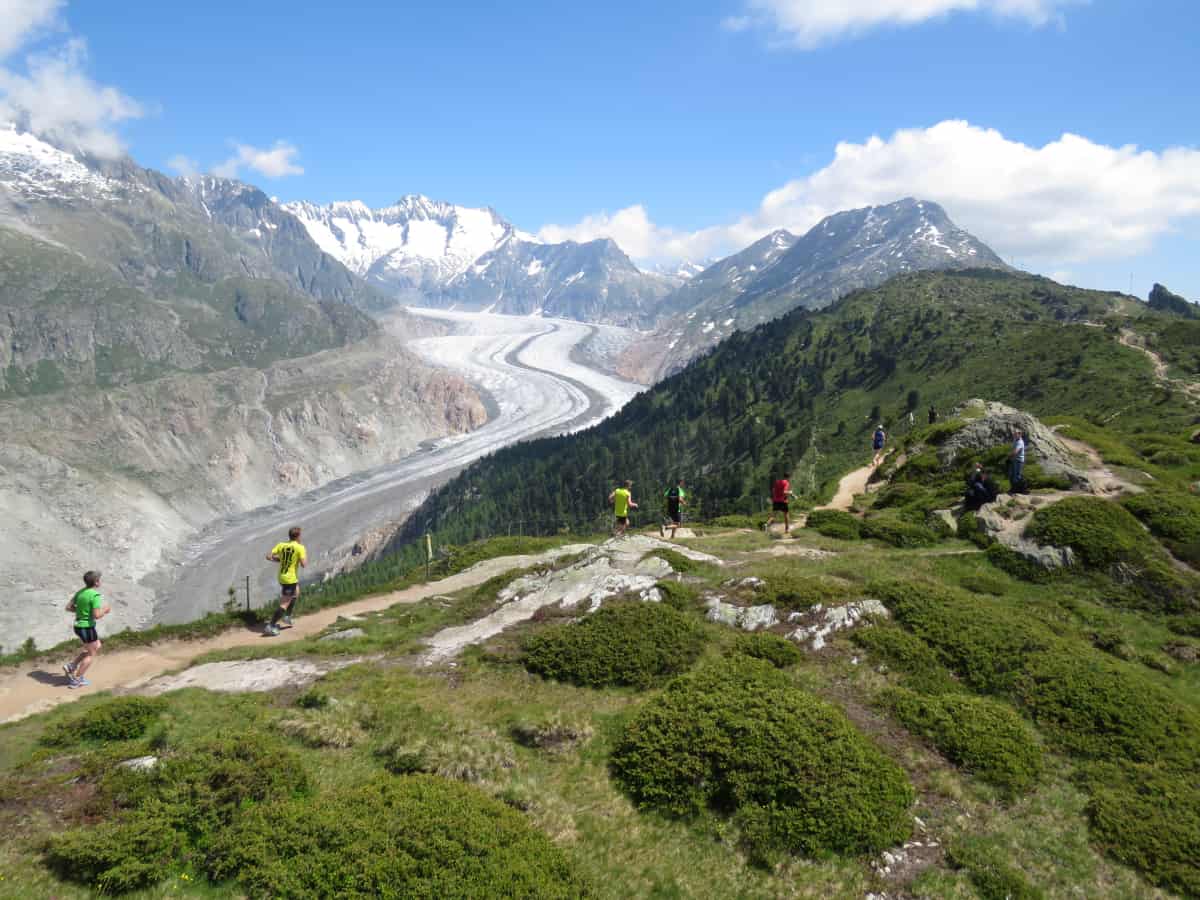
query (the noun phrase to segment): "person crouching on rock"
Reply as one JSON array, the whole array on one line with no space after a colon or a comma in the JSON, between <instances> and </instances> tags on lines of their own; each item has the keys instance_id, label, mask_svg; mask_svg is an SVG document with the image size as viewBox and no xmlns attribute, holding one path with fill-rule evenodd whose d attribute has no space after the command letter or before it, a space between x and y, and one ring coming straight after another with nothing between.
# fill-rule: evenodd
<instances>
[{"instance_id":1,"label":"person crouching on rock","mask_svg":"<svg viewBox=\"0 0 1200 900\"><path fill-rule=\"evenodd\" d=\"M626 480L623 487L616 488L609 496L608 501L613 504L615 520L614 537L621 537L625 532L629 524L629 511L638 508L637 503L633 501L631 494L633 480Z\"/></svg>"},{"instance_id":2,"label":"person crouching on rock","mask_svg":"<svg viewBox=\"0 0 1200 900\"><path fill-rule=\"evenodd\" d=\"M97 620L110 613L111 609L100 592L101 572L88 570L83 576L84 588L76 593L68 603L66 609L75 615L74 631L83 644L82 649L76 658L62 667L68 678L68 686L74 690L91 684L84 676L103 647L96 629Z\"/></svg>"},{"instance_id":3,"label":"person crouching on rock","mask_svg":"<svg viewBox=\"0 0 1200 900\"><path fill-rule=\"evenodd\" d=\"M291 614L300 592L299 585L298 569L306 566L307 553L304 545L299 542L302 532L300 527L294 527L289 530L289 541L277 544L267 556L266 560L279 563L278 579L280 586L280 597L279 604L264 632L268 637L280 634L279 623L282 618L285 628L293 625Z\"/></svg>"}]
</instances>

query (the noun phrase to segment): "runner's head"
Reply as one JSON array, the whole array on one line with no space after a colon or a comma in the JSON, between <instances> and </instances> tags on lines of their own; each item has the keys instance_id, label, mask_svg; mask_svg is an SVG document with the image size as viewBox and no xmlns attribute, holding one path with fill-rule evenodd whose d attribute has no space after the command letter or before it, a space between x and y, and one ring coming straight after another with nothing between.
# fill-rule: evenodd
<instances>
[{"instance_id":1,"label":"runner's head","mask_svg":"<svg viewBox=\"0 0 1200 900\"><path fill-rule=\"evenodd\" d=\"M626 480L624 483L625 488L630 489L632 488L634 482L631 480Z\"/></svg>"},{"instance_id":2,"label":"runner's head","mask_svg":"<svg viewBox=\"0 0 1200 900\"><path fill-rule=\"evenodd\" d=\"M86 587L93 588L99 584L101 579L101 572L93 570L89 570L83 574L83 580Z\"/></svg>"},{"instance_id":3,"label":"runner's head","mask_svg":"<svg viewBox=\"0 0 1200 900\"><path fill-rule=\"evenodd\" d=\"M288 535L290 540L295 541L300 539L301 535L301 527L292 527L289 531Z\"/></svg>"},{"instance_id":4,"label":"runner's head","mask_svg":"<svg viewBox=\"0 0 1200 900\"><path fill-rule=\"evenodd\" d=\"M683 487L685 484L685 479L681 477L677 481L678 486Z\"/></svg>"}]
</instances>

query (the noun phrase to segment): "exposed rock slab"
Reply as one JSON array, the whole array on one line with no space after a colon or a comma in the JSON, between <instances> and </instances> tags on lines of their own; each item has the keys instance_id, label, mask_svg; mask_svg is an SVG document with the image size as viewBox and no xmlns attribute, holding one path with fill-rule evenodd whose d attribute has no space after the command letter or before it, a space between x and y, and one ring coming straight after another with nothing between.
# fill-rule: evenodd
<instances>
[{"instance_id":1,"label":"exposed rock slab","mask_svg":"<svg viewBox=\"0 0 1200 900\"><path fill-rule=\"evenodd\" d=\"M708 610L706 617L708 621L722 624L748 631L755 631L770 628L779 623L778 612L772 604L765 604L745 607L726 602L716 596L709 596L707 600Z\"/></svg>"},{"instance_id":2,"label":"exposed rock slab","mask_svg":"<svg viewBox=\"0 0 1200 900\"><path fill-rule=\"evenodd\" d=\"M1043 495L1002 495L995 502L986 505L977 512L976 517L979 529L986 535L1011 551L1047 570L1053 570L1071 566L1074 562L1074 552L1068 547L1062 548L1040 544L1024 536L1024 532L1035 509L1063 498L1065 494Z\"/></svg>"},{"instance_id":3,"label":"exposed rock slab","mask_svg":"<svg viewBox=\"0 0 1200 900\"><path fill-rule=\"evenodd\" d=\"M787 636L801 645L806 643L814 650L821 650L826 644L827 638L836 632L854 627L866 616L890 617L890 613L880 601L870 598L865 598L847 604L833 607L816 606L804 613L797 612L790 615L788 621L802 623Z\"/></svg>"},{"instance_id":4,"label":"exposed rock slab","mask_svg":"<svg viewBox=\"0 0 1200 900\"><path fill-rule=\"evenodd\" d=\"M190 687L199 687L214 691L231 693L266 692L288 687L301 687L311 683L330 671L350 665L360 660L345 660L319 665L308 661L269 659L220 662L199 665L178 674L160 677L148 683L142 692L155 695Z\"/></svg>"},{"instance_id":5,"label":"exposed rock slab","mask_svg":"<svg viewBox=\"0 0 1200 900\"><path fill-rule=\"evenodd\" d=\"M322 642L349 640L365 636L366 632L361 628L355 627L340 631L335 631L318 639Z\"/></svg>"},{"instance_id":6,"label":"exposed rock slab","mask_svg":"<svg viewBox=\"0 0 1200 900\"><path fill-rule=\"evenodd\" d=\"M958 412L978 417L970 419L965 427L948 438L936 451L943 466L949 466L961 453L985 450L995 446L1012 443L1012 430L1019 428L1024 433L1027 446L1026 462L1037 462L1044 472L1050 475L1061 475L1068 479L1073 489L1091 491L1091 481L1085 469L1065 442L1054 432L1033 416L1001 403L974 399L969 401Z\"/></svg>"},{"instance_id":7,"label":"exposed rock slab","mask_svg":"<svg viewBox=\"0 0 1200 900\"><path fill-rule=\"evenodd\" d=\"M503 589L497 596L499 608L475 622L442 630L426 641L429 648L423 658L426 665L454 656L466 646L484 641L512 626L528 620L541 608L556 606L566 609L585 606L584 612L595 612L607 599L624 594L633 594L643 601L657 602L663 599L655 584L674 571L664 559L646 555L658 549L670 549L694 561L718 563L717 557L644 535L630 535L597 545L581 545L583 557L562 569L522 576Z\"/></svg>"}]
</instances>

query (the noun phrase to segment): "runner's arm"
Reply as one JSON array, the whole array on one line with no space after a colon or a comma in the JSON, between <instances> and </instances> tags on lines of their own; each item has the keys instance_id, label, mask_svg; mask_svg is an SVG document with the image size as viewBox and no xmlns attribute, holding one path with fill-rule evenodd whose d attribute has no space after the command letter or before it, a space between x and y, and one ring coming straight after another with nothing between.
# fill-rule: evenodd
<instances>
[{"instance_id":1,"label":"runner's arm","mask_svg":"<svg viewBox=\"0 0 1200 900\"><path fill-rule=\"evenodd\" d=\"M267 561L275 562L279 562L279 558L275 553L271 553L266 556Z\"/></svg>"}]
</instances>

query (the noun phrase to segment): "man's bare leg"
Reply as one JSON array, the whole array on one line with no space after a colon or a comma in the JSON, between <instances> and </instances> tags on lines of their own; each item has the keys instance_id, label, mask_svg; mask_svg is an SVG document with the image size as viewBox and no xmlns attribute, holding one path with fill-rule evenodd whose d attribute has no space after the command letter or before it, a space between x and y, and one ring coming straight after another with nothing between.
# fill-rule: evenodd
<instances>
[{"instance_id":1,"label":"man's bare leg","mask_svg":"<svg viewBox=\"0 0 1200 900\"><path fill-rule=\"evenodd\" d=\"M102 642L98 640L85 645L75 662L73 672L74 676L78 679L82 679L84 675L94 661L102 646Z\"/></svg>"}]
</instances>

